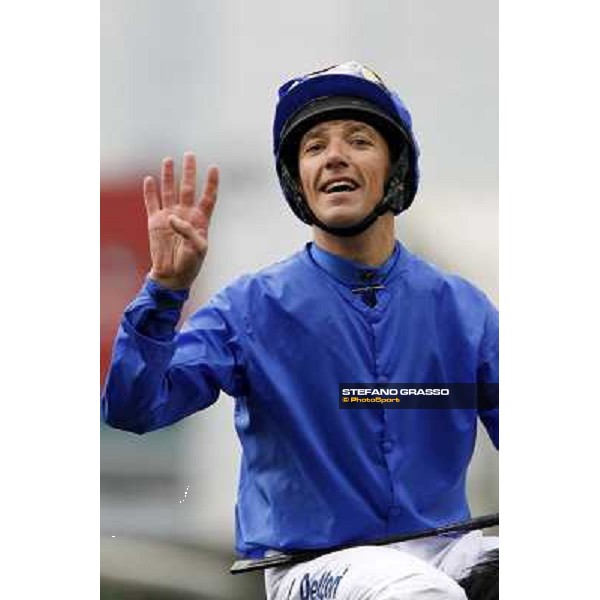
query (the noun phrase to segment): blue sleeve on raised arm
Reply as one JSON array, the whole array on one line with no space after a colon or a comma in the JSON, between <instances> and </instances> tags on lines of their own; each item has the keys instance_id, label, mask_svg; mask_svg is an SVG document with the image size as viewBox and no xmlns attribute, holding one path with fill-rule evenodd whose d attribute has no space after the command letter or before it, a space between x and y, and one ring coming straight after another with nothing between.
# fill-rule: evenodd
<instances>
[{"instance_id":1,"label":"blue sleeve on raised arm","mask_svg":"<svg viewBox=\"0 0 600 600\"><path fill-rule=\"evenodd\" d=\"M217 302L211 302L192 317L182 332L176 333L176 326L184 303L188 295L187 291L174 291L163 288L154 282L147 281L138 295L125 311L114 344L111 364L108 372L102 397L101 411L104 421L113 427L141 434L169 425L215 402L221 389L232 395L239 391L241 367L235 337Z\"/></svg>"}]
</instances>

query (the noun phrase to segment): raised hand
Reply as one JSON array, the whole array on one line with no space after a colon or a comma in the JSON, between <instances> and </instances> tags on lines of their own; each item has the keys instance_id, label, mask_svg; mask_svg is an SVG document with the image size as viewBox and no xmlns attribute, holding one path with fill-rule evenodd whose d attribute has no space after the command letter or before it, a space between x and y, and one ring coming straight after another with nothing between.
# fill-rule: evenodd
<instances>
[{"instance_id":1,"label":"raised hand","mask_svg":"<svg viewBox=\"0 0 600 600\"><path fill-rule=\"evenodd\" d=\"M149 275L151 279L170 289L189 289L199 272L208 249L208 231L211 217L217 197L219 175L217 167L209 168L202 193L196 202L196 161L194 153L184 153L181 186L176 185L173 158L163 158L161 173L160 195L154 178L150 176L144 179L144 197L148 218L148 229L152 267Z\"/></svg>"}]
</instances>

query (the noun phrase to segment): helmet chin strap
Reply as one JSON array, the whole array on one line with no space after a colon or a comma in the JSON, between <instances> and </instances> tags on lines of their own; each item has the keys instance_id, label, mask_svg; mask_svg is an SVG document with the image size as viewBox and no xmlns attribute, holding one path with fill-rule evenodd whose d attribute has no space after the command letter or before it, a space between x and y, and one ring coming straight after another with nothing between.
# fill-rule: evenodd
<instances>
[{"instance_id":1,"label":"helmet chin strap","mask_svg":"<svg viewBox=\"0 0 600 600\"><path fill-rule=\"evenodd\" d=\"M308 223L316 226L327 233L340 237L354 237L364 232L381 216L389 211L397 214L402 211L402 207L397 208L394 201L399 195L403 195L404 185L400 179L394 174L387 183L384 195L382 199L374 208L370 213L361 220L351 225L338 227L328 225L316 217L314 213L310 208L299 190L297 190L301 197Z\"/></svg>"},{"instance_id":2,"label":"helmet chin strap","mask_svg":"<svg viewBox=\"0 0 600 600\"><path fill-rule=\"evenodd\" d=\"M359 235L369 228L378 218L389 210L389 207L383 199L374 209L373 211L360 221L352 225L337 227L327 225L315 216L313 216L313 224L329 234L341 237L351 237Z\"/></svg>"},{"instance_id":3,"label":"helmet chin strap","mask_svg":"<svg viewBox=\"0 0 600 600\"><path fill-rule=\"evenodd\" d=\"M395 172L390 178L387 184L383 198L367 216L360 221L352 225L340 227L334 227L326 225L315 216L311 209L307 207L312 217L312 224L329 233L341 237L352 237L361 234L366 230L381 216L389 211L397 214L402 211L402 207L395 208L394 204L394 199L401 195L403 198L404 185Z\"/></svg>"},{"instance_id":4,"label":"helmet chin strap","mask_svg":"<svg viewBox=\"0 0 600 600\"><path fill-rule=\"evenodd\" d=\"M405 196L405 188L404 181L407 170L407 164L403 155L394 165L391 170L392 174L386 184L383 197L370 213L358 222L351 225L338 227L328 225L317 218L305 199L296 181L291 175L284 164L280 173L286 194L293 198L292 208L298 217L307 224L313 225L330 234L341 237L351 237L359 235L369 228L379 217L389 211L396 215L404 210Z\"/></svg>"}]
</instances>

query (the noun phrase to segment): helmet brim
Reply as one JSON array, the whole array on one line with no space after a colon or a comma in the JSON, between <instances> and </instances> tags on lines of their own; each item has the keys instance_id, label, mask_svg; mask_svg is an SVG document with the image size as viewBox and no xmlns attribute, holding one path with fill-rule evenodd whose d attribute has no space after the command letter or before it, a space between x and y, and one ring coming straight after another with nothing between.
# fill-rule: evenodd
<instances>
[{"instance_id":1,"label":"helmet brim","mask_svg":"<svg viewBox=\"0 0 600 600\"><path fill-rule=\"evenodd\" d=\"M390 156L393 162L409 139L402 126L376 105L358 97L319 97L308 104L290 118L283 128L277 161L278 165L285 164L291 173L297 173L298 167L298 153L300 142L304 134L317 124L327 121L345 119L349 119L364 122L372 126L383 136L387 143L390 151Z\"/></svg>"}]
</instances>

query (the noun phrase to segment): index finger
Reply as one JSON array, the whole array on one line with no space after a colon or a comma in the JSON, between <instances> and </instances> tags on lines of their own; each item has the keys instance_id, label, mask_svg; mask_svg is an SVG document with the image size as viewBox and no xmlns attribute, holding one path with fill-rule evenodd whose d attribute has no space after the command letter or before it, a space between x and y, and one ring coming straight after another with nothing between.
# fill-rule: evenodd
<instances>
[{"instance_id":1,"label":"index finger","mask_svg":"<svg viewBox=\"0 0 600 600\"><path fill-rule=\"evenodd\" d=\"M203 211L208 222L212 215L217 198L219 182L219 169L215 166L211 166L208 170L201 197L200 198L200 207Z\"/></svg>"},{"instance_id":2,"label":"index finger","mask_svg":"<svg viewBox=\"0 0 600 600\"><path fill-rule=\"evenodd\" d=\"M219 181L219 172L218 167L213 165L209 167L203 189L202 193L202 197L209 197L215 201L216 201L218 189Z\"/></svg>"}]
</instances>

